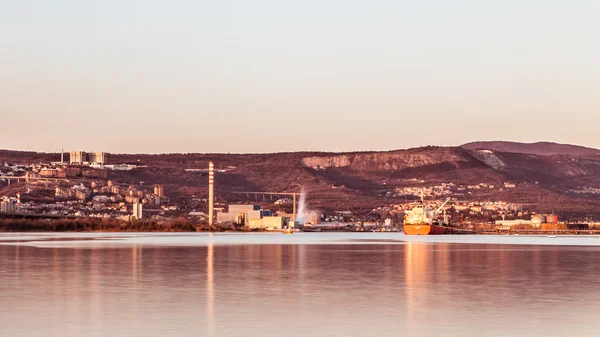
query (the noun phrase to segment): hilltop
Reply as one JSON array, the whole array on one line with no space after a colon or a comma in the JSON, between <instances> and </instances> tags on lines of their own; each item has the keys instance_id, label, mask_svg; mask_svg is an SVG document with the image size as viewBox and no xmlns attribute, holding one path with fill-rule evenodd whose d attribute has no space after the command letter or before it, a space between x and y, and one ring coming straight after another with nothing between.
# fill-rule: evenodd
<instances>
[{"instance_id":1,"label":"hilltop","mask_svg":"<svg viewBox=\"0 0 600 337\"><path fill-rule=\"evenodd\" d=\"M556 155L579 156L585 156L600 157L600 150L576 145L562 144L550 142L545 142L525 143L501 141L487 141L483 142L473 142L462 145L461 147L471 150L486 149L503 152L540 155L541 156Z\"/></svg>"}]
</instances>

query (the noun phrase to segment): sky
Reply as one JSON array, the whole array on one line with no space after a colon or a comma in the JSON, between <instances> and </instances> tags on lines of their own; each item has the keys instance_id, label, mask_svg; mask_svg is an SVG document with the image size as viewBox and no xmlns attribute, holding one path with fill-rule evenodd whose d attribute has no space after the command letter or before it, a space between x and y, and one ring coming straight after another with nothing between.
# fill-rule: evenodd
<instances>
[{"instance_id":1,"label":"sky","mask_svg":"<svg viewBox=\"0 0 600 337\"><path fill-rule=\"evenodd\" d=\"M600 1L528 0L483 1L479 0L378 0L366 1L340 0L166 1L0 0L0 148L57 152L62 149L127 153L202 152L247 153L309 150L326 151L388 150L428 145L456 145L475 140L552 141L600 148Z\"/></svg>"}]
</instances>

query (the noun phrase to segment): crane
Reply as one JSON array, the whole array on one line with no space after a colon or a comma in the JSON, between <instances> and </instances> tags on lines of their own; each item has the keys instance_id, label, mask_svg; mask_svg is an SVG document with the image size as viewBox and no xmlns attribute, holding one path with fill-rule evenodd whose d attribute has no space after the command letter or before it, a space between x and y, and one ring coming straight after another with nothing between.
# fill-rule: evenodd
<instances>
[{"instance_id":1,"label":"crane","mask_svg":"<svg viewBox=\"0 0 600 337\"><path fill-rule=\"evenodd\" d=\"M442 209L451 199L452 198L447 198L445 202L437 209L435 210L434 214L438 214Z\"/></svg>"}]
</instances>

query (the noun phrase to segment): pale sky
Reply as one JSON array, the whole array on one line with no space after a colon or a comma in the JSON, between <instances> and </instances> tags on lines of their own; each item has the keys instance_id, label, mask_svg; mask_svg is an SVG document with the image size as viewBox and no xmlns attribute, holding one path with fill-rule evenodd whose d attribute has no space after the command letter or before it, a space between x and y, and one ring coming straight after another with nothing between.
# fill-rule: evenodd
<instances>
[{"instance_id":1,"label":"pale sky","mask_svg":"<svg viewBox=\"0 0 600 337\"><path fill-rule=\"evenodd\" d=\"M476 140L553 141L600 147L600 0L527 0L409 0L301 0L178 1L140 0L0 0L0 148L45 151L76 150L119 152L236 152L386 150L425 145L455 145Z\"/></svg>"}]
</instances>

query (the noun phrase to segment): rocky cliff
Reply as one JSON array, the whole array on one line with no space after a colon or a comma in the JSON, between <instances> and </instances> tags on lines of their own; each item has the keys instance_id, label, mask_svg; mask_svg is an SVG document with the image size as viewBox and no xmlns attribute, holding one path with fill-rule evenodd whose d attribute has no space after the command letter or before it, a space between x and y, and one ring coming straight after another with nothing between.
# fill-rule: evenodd
<instances>
[{"instance_id":1,"label":"rocky cliff","mask_svg":"<svg viewBox=\"0 0 600 337\"><path fill-rule=\"evenodd\" d=\"M318 170L333 168L349 168L354 171L394 171L412 168L434 165L441 163L449 163L456 167L460 167L462 163L466 163L475 160L472 156L458 148L438 148L430 147L425 148L387 152L380 152L360 153L336 155L325 155L305 157L302 161L304 165L313 169Z\"/></svg>"}]
</instances>

